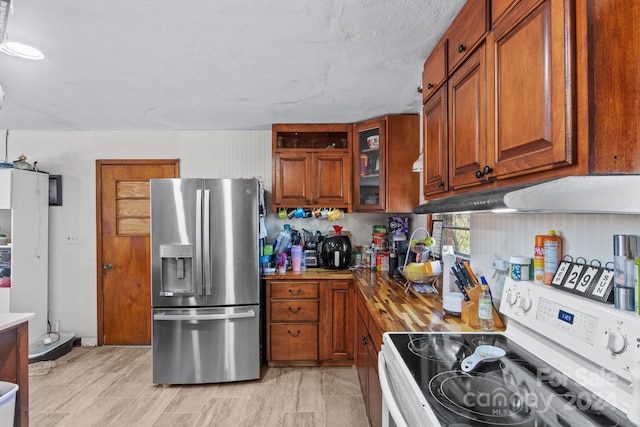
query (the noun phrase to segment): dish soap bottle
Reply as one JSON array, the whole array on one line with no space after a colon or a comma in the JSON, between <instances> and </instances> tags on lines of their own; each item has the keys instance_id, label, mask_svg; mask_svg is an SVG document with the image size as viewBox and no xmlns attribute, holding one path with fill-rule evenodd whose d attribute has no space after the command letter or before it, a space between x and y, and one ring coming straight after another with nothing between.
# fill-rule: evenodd
<instances>
[{"instance_id":1,"label":"dish soap bottle","mask_svg":"<svg viewBox=\"0 0 640 427\"><path fill-rule=\"evenodd\" d=\"M493 329L493 309L488 285L482 283L481 287L482 291L479 296L478 301L478 328L482 330L488 331Z\"/></svg>"}]
</instances>

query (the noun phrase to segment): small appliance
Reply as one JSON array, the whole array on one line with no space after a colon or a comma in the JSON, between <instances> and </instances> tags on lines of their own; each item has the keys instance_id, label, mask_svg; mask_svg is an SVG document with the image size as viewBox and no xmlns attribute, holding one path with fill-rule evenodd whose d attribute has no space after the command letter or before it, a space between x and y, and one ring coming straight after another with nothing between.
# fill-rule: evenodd
<instances>
[{"instance_id":1,"label":"small appliance","mask_svg":"<svg viewBox=\"0 0 640 427\"><path fill-rule=\"evenodd\" d=\"M337 234L330 236L326 236L323 241L322 250L322 259L326 268L335 269L348 269L351 259L352 246L348 236L340 234L342 227L338 226L333 226Z\"/></svg>"},{"instance_id":2,"label":"small appliance","mask_svg":"<svg viewBox=\"0 0 640 427\"><path fill-rule=\"evenodd\" d=\"M321 235L318 231L314 234L307 230L303 228L304 236L304 240L303 253L307 267L319 267L318 256L317 250L319 245L318 242Z\"/></svg>"}]
</instances>

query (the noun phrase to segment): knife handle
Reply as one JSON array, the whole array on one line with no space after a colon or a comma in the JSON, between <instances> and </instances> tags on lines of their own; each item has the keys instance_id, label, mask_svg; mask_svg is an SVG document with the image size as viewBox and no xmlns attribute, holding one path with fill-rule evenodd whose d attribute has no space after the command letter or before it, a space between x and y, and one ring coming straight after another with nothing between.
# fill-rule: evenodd
<instances>
[{"instance_id":1,"label":"knife handle","mask_svg":"<svg viewBox=\"0 0 640 427\"><path fill-rule=\"evenodd\" d=\"M457 280L456 278L455 283L462 294L464 298L464 301L470 301L470 298L465 290L463 285L462 285L458 279Z\"/></svg>"},{"instance_id":2,"label":"knife handle","mask_svg":"<svg viewBox=\"0 0 640 427\"><path fill-rule=\"evenodd\" d=\"M465 269L469 275L471 280L474 285L477 285L479 282L472 269L471 268L469 261L465 260L463 262L463 267L464 265Z\"/></svg>"}]
</instances>

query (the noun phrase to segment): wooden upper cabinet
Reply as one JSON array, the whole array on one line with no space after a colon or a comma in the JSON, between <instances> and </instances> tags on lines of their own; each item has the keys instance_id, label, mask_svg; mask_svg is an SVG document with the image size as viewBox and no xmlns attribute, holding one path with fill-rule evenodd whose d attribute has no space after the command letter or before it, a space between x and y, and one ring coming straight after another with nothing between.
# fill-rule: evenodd
<instances>
[{"instance_id":1,"label":"wooden upper cabinet","mask_svg":"<svg viewBox=\"0 0 640 427\"><path fill-rule=\"evenodd\" d=\"M473 51L475 47L481 43L488 29L487 20L487 0L469 0L462 8L445 34L444 39L448 39L447 51L448 61L448 72L450 76Z\"/></svg>"},{"instance_id":2,"label":"wooden upper cabinet","mask_svg":"<svg viewBox=\"0 0 640 427\"><path fill-rule=\"evenodd\" d=\"M503 19L509 9L521 0L491 0L491 6L490 11L492 28L502 19Z\"/></svg>"},{"instance_id":3,"label":"wooden upper cabinet","mask_svg":"<svg viewBox=\"0 0 640 427\"><path fill-rule=\"evenodd\" d=\"M448 80L448 130L449 184L450 188L466 187L484 182L491 174L490 167L487 163L486 134L486 86L485 49L484 44L474 52Z\"/></svg>"},{"instance_id":4,"label":"wooden upper cabinet","mask_svg":"<svg viewBox=\"0 0 640 427\"><path fill-rule=\"evenodd\" d=\"M576 162L575 138L573 134L573 118L571 85L573 60L571 47L566 44L571 40L571 28L565 28L565 23L571 21L571 2L560 0L522 0L499 22L487 37L488 89L488 163L498 177L528 173L533 171L571 165Z\"/></svg>"},{"instance_id":5,"label":"wooden upper cabinet","mask_svg":"<svg viewBox=\"0 0 640 427\"><path fill-rule=\"evenodd\" d=\"M361 212L412 212L419 202L419 174L412 172L413 162L419 157L420 139L420 119L418 114L402 114L398 115L389 115L354 124L354 162L353 166L354 184L354 210Z\"/></svg>"},{"instance_id":6,"label":"wooden upper cabinet","mask_svg":"<svg viewBox=\"0 0 640 427\"><path fill-rule=\"evenodd\" d=\"M424 146L423 153L423 158L424 162L423 169L423 192L425 196L432 195L444 192L448 190L448 163L447 146L448 142L447 137L447 86L446 84L438 89L427 101L423 108L423 142Z\"/></svg>"},{"instance_id":7,"label":"wooden upper cabinet","mask_svg":"<svg viewBox=\"0 0 640 427\"><path fill-rule=\"evenodd\" d=\"M638 66L640 55L640 2L635 0L580 2L580 16L584 18L588 31L589 48L585 61L580 64L581 69L590 70L583 93L589 92L590 99L588 103L590 108L589 125L589 143L592 148L590 171L595 174L640 174L639 138L640 132L640 82Z\"/></svg>"},{"instance_id":8,"label":"wooden upper cabinet","mask_svg":"<svg viewBox=\"0 0 640 427\"><path fill-rule=\"evenodd\" d=\"M273 193L272 206L273 210L282 207L290 208L301 207L306 208L327 206L351 210L351 152L352 126L348 124L279 124L272 127L273 151L272 163L273 177Z\"/></svg>"},{"instance_id":9,"label":"wooden upper cabinet","mask_svg":"<svg viewBox=\"0 0 640 427\"><path fill-rule=\"evenodd\" d=\"M443 38L438 44L425 62L422 77L422 99L423 103L433 95L445 81L447 75L446 62L446 57L447 53L446 48L447 44L447 40Z\"/></svg>"}]
</instances>

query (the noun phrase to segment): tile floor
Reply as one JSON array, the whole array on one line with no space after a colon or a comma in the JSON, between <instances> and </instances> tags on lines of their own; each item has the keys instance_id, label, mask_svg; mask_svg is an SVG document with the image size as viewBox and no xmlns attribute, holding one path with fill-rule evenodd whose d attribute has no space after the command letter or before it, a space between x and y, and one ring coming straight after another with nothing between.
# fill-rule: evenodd
<instances>
[{"instance_id":1,"label":"tile floor","mask_svg":"<svg viewBox=\"0 0 640 427\"><path fill-rule=\"evenodd\" d=\"M71 352L55 361L57 366L44 375L30 376L30 425L35 427L44 426L230 426L303 426L314 427L335 426L364 427L368 426L355 368L264 368L260 380L223 384L162 387L152 384L151 347L106 347L74 347Z\"/></svg>"}]
</instances>

